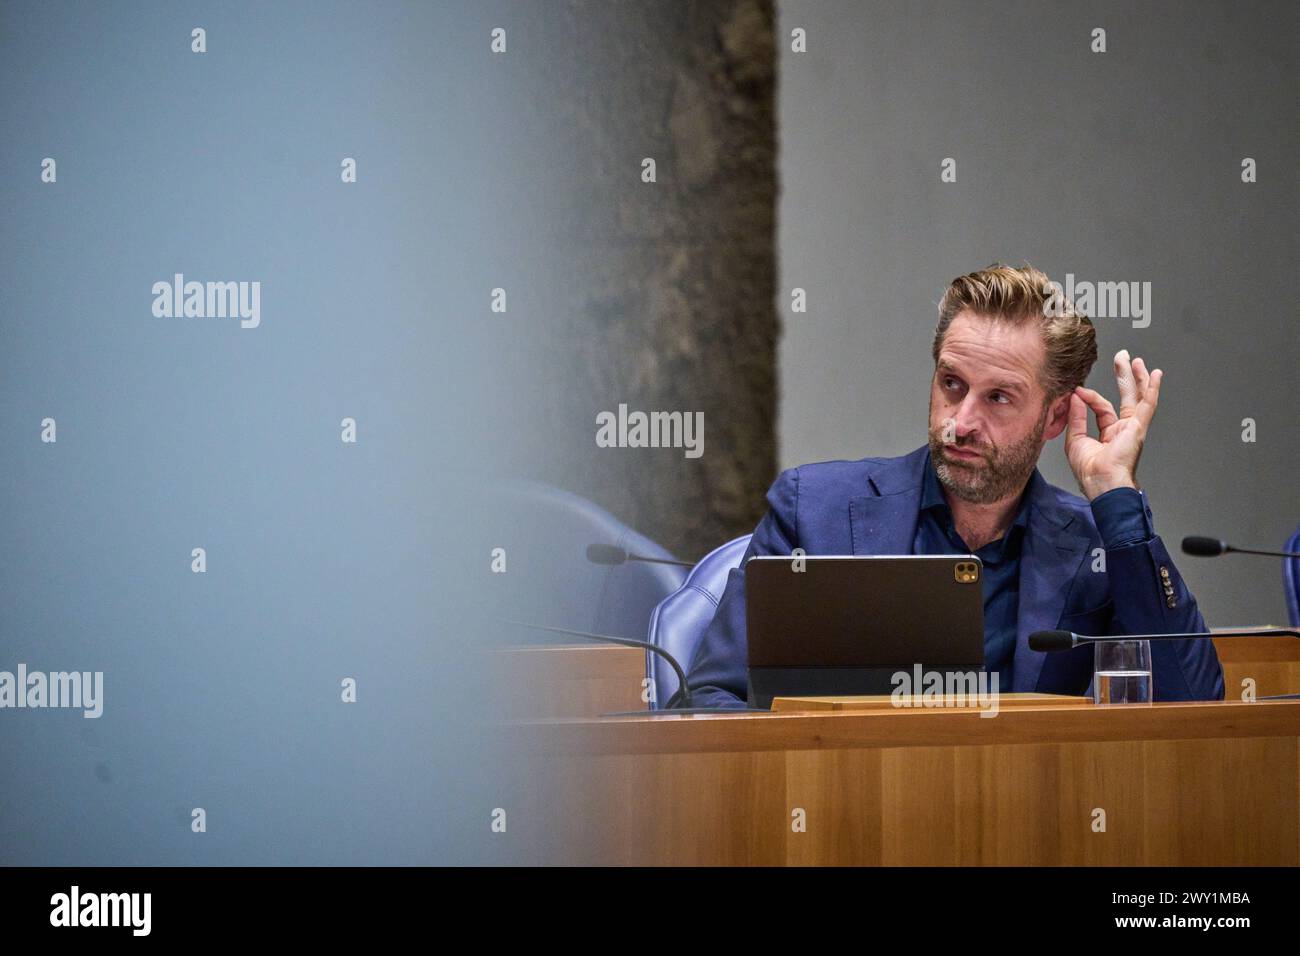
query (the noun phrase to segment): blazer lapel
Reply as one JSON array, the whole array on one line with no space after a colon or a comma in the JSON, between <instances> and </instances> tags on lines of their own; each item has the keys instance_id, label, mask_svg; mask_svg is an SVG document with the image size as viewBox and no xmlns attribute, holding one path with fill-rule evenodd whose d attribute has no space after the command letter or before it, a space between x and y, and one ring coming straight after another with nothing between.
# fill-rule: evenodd
<instances>
[{"instance_id":1,"label":"blazer lapel","mask_svg":"<svg viewBox=\"0 0 1300 956\"><path fill-rule=\"evenodd\" d=\"M928 445L923 447L902 458L882 460L875 465L869 474L870 489L874 494L852 498L849 503L852 554L857 555L911 555L919 516L923 472L928 456Z\"/></svg>"},{"instance_id":2,"label":"blazer lapel","mask_svg":"<svg viewBox=\"0 0 1300 956\"><path fill-rule=\"evenodd\" d=\"M888 496L855 498L850 501L851 541L853 555L908 555L912 553L919 514L920 488L911 494L905 493Z\"/></svg>"},{"instance_id":3,"label":"blazer lapel","mask_svg":"<svg viewBox=\"0 0 1300 956\"><path fill-rule=\"evenodd\" d=\"M1037 631L1055 629L1062 616L1071 585L1087 552L1089 538L1072 532L1073 516L1052 501L1050 486L1036 473L1036 488L1020 559L1020 582L1017 625L1017 642L1014 656L1012 692L1034 692L1047 654L1029 650L1028 636Z\"/></svg>"}]
</instances>

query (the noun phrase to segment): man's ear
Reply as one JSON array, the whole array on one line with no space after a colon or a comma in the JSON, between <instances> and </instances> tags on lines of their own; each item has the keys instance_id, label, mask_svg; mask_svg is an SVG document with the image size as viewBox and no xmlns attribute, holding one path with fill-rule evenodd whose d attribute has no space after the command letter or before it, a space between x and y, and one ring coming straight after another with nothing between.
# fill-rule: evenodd
<instances>
[{"instance_id":1,"label":"man's ear","mask_svg":"<svg viewBox=\"0 0 1300 956\"><path fill-rule=\"evenodd\" d=\"M1049 441L1053 440L1063 432L1067 423L1071 398L1074 391L1069 391L1051 401L1047 424L1044 432L1045 440Z\"/></svg>"}]
</instances>

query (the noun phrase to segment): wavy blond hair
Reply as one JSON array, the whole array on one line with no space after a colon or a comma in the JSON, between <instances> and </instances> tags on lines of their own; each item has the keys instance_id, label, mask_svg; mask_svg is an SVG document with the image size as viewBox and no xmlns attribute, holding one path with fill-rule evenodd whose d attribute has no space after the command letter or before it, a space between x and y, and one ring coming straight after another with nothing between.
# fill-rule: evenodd
<instances>
[{"instance_id":1,"label":"wavy blond hair","mask_svg":"<svg viewBox=\"0 0 1300 956\"><path fill-rule=\"evenodd\" d=\"M1090 319L1077 311L1044 272L1027 265L1021 269L995 263L987 268L954 279L939 304L939 319L934 335L932 351L936 365L947 329L957 314L967 310L981 317L1020 325L1035 320L1039 323L1046 351L1045 365L1040 377L1050 400L1084 383L1097 358L1096 331Z\"/></svg>"}]
</instances>

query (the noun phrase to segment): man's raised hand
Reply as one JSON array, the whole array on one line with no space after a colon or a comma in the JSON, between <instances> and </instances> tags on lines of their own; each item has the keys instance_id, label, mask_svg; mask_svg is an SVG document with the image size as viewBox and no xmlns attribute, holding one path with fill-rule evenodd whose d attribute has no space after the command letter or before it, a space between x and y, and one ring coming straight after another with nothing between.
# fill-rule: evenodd
<instances>
[{"instance_id":1,"label":"man's raised hand","mask_svg":"<svg viewBox=\"0 0 1300 956\"><path fill-rule=\"evenodd\" d=\"M1156 410L1163 373L1158 369L1149 373L1142 358L1130 360L1128 350L1122 350L1115 355L1114 366L1120 397L1119 411L1099 392L1079 385L1071 396L1065 441L1067 460L1084 494L1090 501L1107 491L1122 487L1136 488L1136 469L1148 428ZM1088 413L1090 408L1096 419L1099 439L1088 435Z\"/></svg>"}]
</instances>

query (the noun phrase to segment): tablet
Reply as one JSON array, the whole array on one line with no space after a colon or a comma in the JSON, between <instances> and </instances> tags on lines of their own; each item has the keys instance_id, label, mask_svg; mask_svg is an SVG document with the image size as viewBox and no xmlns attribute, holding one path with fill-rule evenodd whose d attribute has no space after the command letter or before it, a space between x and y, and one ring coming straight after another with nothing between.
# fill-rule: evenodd
<instances>
[{"instance_id":1,"label":"tablet","mask_svg":"<svg viewBox=\"0 0 1300 956\"><path fill-rule=\"evenodd\" d=\"M861 556L812 556L754 556L745 565L746 617L750 706L768 708L774 696L814 696L888 694L895 690L894 674L915 669L969 673L984 670L982 564L975 555Z\"/></svg>"}]
</instances>

